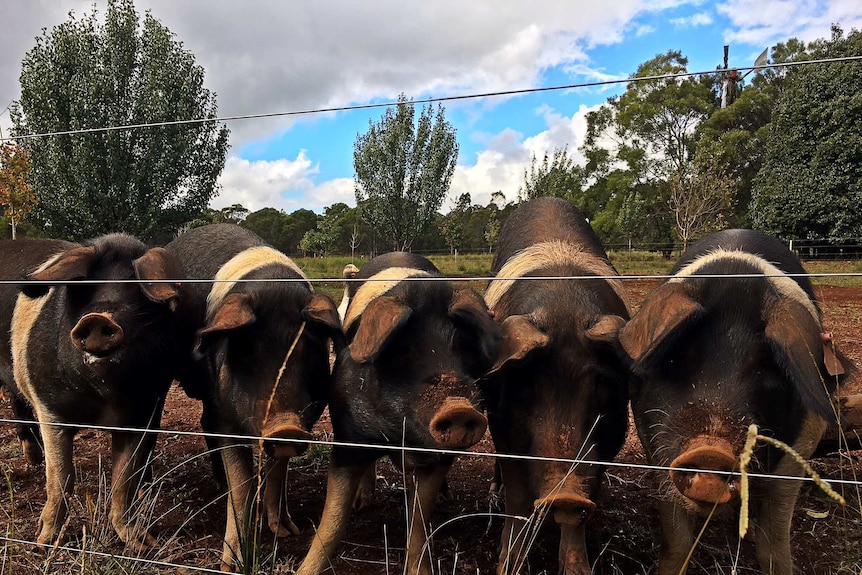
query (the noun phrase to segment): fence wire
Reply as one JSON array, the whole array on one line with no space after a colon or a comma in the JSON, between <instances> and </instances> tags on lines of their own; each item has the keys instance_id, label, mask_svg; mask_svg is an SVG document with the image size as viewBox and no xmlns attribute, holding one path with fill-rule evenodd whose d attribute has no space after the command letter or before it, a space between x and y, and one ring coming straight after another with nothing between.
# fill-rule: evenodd
<instances>
[{"instance_id":1,"label":"fence wire","mask_svg":"<svg viewBox=\"0 0 862 575\"><path fill-rule=\"evenodd\" d=\"M493 452L468 451L317 439L306 440L268 437L266 441L358 449L377 450L389 455L396 453L418 453L529 461L563 463L575 468L579 465L638 470L649 472L667 472L671 470L682 472L697 472L701 469L676 467L620 461L599 461L580 458L549 457ZM51 286L113 283L185 283L192 284L285 282L336 283L343 284L385 280L340 277L336 278L292 278L224 280L182 278L171 280L84 280L60 281L0 280L0 285L47 285ZM241 442L250 446L259 445L264 438L252 435L218 433L172 429L159 429L52 422L41 422L0 417L0 423L16 425L45 425L82 430L89 429L104 432L130 432L177 436L201 437ZM66 546L56 546L0 535L0 543L24 545L50 550L54 549L67 552L136 563L175 570L179 569L204 573L221 573L209 568ZM494 276L450 277L442 275L435 277L409 277L401 281L489 282L493 280L529 281L636 280L666 280L677 276L670 274L617 275L606 276L582 275L502 278ZM687 277L687 279L750 279L779 277L808 278L849 278L862 277L862 273L845 273L761 274L707 274ZM814 478L749 472L748 476L754 478L815 483ZM862 485L862 479L830 479L824 481L829 485L859 489ZM742 474L737 471L716 472L717 476L738 477ZM856 476L855 466L851 463L852 476Z\"/></svg>"},{"instance_id":2,"label":"fence wire","mask_svg":"<svg viewBox=\"0 0 862 575\"><path fill-rule=\"evenodd\" d=\"M73 135L159 127L270 118L298 116L393 107L400 103L393 101L359 105L353 105L290 111L257 113L209 118L203 118L78 129L32 134L25 134L7 137L0 137L0 142L69 135ZM416 99L412 102L419 105L498 97L508 97L528 94L625 84L722 74L727 70L710 70L623 78L552 86L488 92ZM811 65L855 62L862 60L862 55L769 64L735 68L739 71L757 71L771 69L786 69Z\"/></svg>"}]
</instances>

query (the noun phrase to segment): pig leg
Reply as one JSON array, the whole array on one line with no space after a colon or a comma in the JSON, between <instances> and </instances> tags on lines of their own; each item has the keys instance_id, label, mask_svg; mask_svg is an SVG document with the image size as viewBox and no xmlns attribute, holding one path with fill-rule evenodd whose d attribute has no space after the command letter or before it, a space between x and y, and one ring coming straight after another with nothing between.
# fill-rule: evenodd
<instances>
[{"instance_id":1,"label":"pig leg","mask_svg":"<svg viewBox=\"0 0 862 575\"><path fill-rule=\"evenodd\" d=\"M292 534L299 535L301 530L293 523L288 511L284 497L288 462L286 459L274 459L267 456L267 470L265 482L263 499L269 528L277 537L287 537Z\"/></svg>"},{"instance_id":2,"label":"pig leg","mask_svg":"<svg viewBox=\"0 0 862 575\"><path fill-rule=\"evenodd\" d=\"M561 533L561 537L559 549L559 573L567 575L591 575L592 572L587 559L587 551L586 547L584 522L583 521L577 525L565 524L560 525Z\"/></svg>"},{"instance_id":3,"label":"pig leg","mask_svg":"<svg viewBox=\"0 0 862 575\"><path fill-rule=\"evenodd\" d=\"M531 523L525 519L532 516L534 509L528 478L528 471L521 462L507 460L499 462L501 473L502 481L505 486L505 506L506 516L500 546L500 552L497 570L498 575L514 574L519 572L526 559L527 550L525 545Z\"/></svg>"},{"instance_id":4,"label":"pig leg","mask_svg":"<svg viewBox=\"0 0 862 575\"><path fill-rule=\"evenodd\" d=\"M110 516L111 522L119 537L129 547L138 551L157 544L155 539L146 528L136 522L132 516L131 510L133 501L147 471L147 461L154 445L155 437L151 434L143 434L135 432L112 432L112 487Z\"/></svg>"},{"instance_id":5,"label":"pig leg","mask_svg":"<svg viewBox=\"0 0 862 575\"><path fill-rule=\"evenodd\" d=\"M56 541L63 523L68 513L68 497L72 495L74 484L74 471L72 463L72 449L74 430L44 424L40 426L45 452L46 489L47 497L45 505L39 519L37 529L37 543L50 545Z\"/></svg>"},{"instance_id":6,"label":"pig leg","mask_svg":"<svg viewBox=\"0 0 862 575\"><path fill-rule=\"evenodd\" d=\"M40 464L43 460L43 451L40 442L40 438L38 426L34 423L20 424L16 425L18 438L26 460L29 464L34 466ZM35 421L35 417L31 408L26 400L21 394L14 390L9 390L12 411L15 419L24 420Z\"/></svg>"},{"instance_id":7,"label":"pig leg","mask_svg":"<svg viewBox=\"0 0 862 575\"><path fill-rule=\"evenodd\" d=\"M340 467L330 463L328 472L326 498L323 512L319 527L313 539L310 549L295 575L317 575L328 567L329 560L332 556L345 531L355 494L362 479L367 474L369 467L373 470L374 462L370 463L344 467Z\"/></svg>"},{"instance_id":8,"label":"pig leg","mask_svg":"<svg viewBox=\"0 0 862 575\"><path fill-rule=\"evenodd\" d=\"M801 485L801 481L787 480L759 479L757 490L760 502L756 524L756 549L759 563L764 573L771 573L775 575L790 575L793 571L790 537L792 515ZM809 458L816 448L826 428L825 422L816 415L808 415L804 421L798 438L792 447L804 458ZM784 455L772 473L781 476L801 476L804 470L788 455Z\"/></svg>"},{"instance_id":9,"label":"pig leg","mask_svg":"<svg viewBox=\"0 0 862 575\"><path fill-rule=\"evenodd\" d=\"M361 481L358 487L356 495L353 502L353 509L357 511L366 508L372 503L376 484L376 462L369 467L367 472L363 476Z\"/></svg>"},{"instance_id":10,"label":"pig leg","mask_svg":"<svg viewBox=\"0 0 862 575\"><path fill-rule=\"evenodd\" d=\"M693 532L694 526L691 515L682 507L671 501L662 500L657 503L662 534L659 562L659 575L678 575L683 572L683 567L690 550L694 542Z\"/></svg>"},{"instance_id":11,"label":"pig leg","mask_svg":"<svg viewBox=\"0 0 862 575\"><path fill-rule=\"evenodd\" d=\"M252 559L245 556L244 551L253 549L254 531L255 527L250 517L255 494L256 482L253 476L253 461L251 449L246 446L224 443L220 451L228 486L226 529L223 548L221 570L228 572L233 571L233 566Z\"/></svg>"},{"instance_id":12,"label":"pig leg","mask_svg":"<svg viewBox=\"0 0 862 575\"><path fill-rule=\"evenodd\" d=\"M409 527L408 541L406 553L406 574L431 575L432 569L430 543L427 537L430 517L439 492L452 463L427 467L417 467L407 477L407 485L408 503L407 514Z\"/></svg>"}]
</instances>

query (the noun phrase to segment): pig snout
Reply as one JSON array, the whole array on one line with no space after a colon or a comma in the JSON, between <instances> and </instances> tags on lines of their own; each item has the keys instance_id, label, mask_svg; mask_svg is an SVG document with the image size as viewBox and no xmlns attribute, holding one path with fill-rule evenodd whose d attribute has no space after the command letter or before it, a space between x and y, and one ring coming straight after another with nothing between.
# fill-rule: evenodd
<instances>
[{"instance_id":1,"label":"pig snout","mask_svg":"<svg viewBox=\"0 0 862 575\"><path fill-rule=\"evenodd\" d=\"M70 334L73 343L81 352L99 358L107 356L123 342L124 331L113 319L110 313L90 313L81 318L73 329Z\"/></svg>"},{"instance_id":2,"label":"pig snout","mask_svg":"<svg viewBox=\"0 0 862 575\"><path fill-rule=\"evenodd\" d=\"M298 422L298 418L279 418L271 421L265 426L262 433L264 449L268 454L280 459L285 459L301 455L307 450L308 445L304 442L312 439L313 435L301 427ZM296 440L294 441L280 441L282 440Z\"/></svg>"},{"instance_id":3,"label":"pig snout","mask_svg":"<svg viewBox=\"0 0 862 575\"><path fill-rule=\"evenodd\" d=\"M696 502L710 505L727 503L737 498L739 494L739 478L726 474L735 470L737 466L737 461L730 443L723 439L712 437L699 437L691 441L682 452L671 464L670 476L674 485L682 495Z\"/></svg>"},{"instance_id":4,"label":"pig snout","mask_svg":"<svg viewBox=\"0 0 862 575\"><path fill-rule=\"evenodd\" d=\"M592 511L596 508L596 504L588 498L578 493L570 491L559 491L535 501L534 506L538 508L544 506L549 507L553 515L555 521L559 524L579 525L586 514Z\"/></svg>"},{"instance_id":5,"label":"pig snout","mask_svg":"<svg viewBox=\"0 0 862 575\"><path fill-rule=\"evenodd\" d=\"M440 446L446 448L465 449L479 442L484 435L487 428L487 418L479 412L465 399L448 399L433 417L429 426L431 435Z\"/></svg>"}]
</instances>

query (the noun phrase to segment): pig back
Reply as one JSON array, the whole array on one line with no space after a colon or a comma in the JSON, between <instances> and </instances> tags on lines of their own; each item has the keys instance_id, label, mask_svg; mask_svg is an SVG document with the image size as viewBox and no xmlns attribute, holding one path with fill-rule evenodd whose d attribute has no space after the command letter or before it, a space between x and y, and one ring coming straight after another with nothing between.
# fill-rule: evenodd
<instances>
[{"instance_id":1,"label":"pig back","mask_svg":"<svg viewBox=\"0 0 862 575\"><path fill-rule=\"evenodd\" d=\"M785 274L791 274L793 279L805 292L812 301L816 302L814 291L809 277L802 277L806 272L798 257L791 251L782 242L775 238L754 230L744 229L730 229L714 233L692 244L681 256L670 272L673 276L699 258L718 250L739 251L756 255L774 265Z\"/></svg>"},{"instance_id":2,"label":"pig back","mask_svg":"<svg viewBox=\"0 0 862 575\"><path fill-rule=\"evenodd\" d=\"M508 218L501 229L498 246L492 265L492 273L497 274L505 262L514 254L532 245L548 241L558 241L579 246L583 250L607 262L607 255L594 231L581 212L567 201L556 198L539 198L520 205Z\"/></svg>"}]
</instances>

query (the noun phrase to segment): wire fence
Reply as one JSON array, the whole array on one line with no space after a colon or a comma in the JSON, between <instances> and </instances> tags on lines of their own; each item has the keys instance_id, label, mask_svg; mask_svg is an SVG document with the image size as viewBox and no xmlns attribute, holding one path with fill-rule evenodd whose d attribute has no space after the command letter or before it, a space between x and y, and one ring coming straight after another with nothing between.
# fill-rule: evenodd
<instances>
[{"instance_id":1,"label":"wire fence","mask_svg":"<svg viewBox=\"0 0 862 575\"><path fill-rule=\"evenodd\" d=\"M687 472L697 473L698 469L616 460L608 462L579 457L548 457L519 454L417 447L413 446L342 441L331 439L310 439L266 438L267 442L295 443L333 448L376 450L389 455L417 453L478 458L506 459L524 461L563 463L570 467L599 465L608 469L629 469L648 473ZM205 573L219 572L205 567L157 560L137 555L125 555L66 545L56 547L10 536L6 536L0 536L0 544L28 546L101 558L126 561L158 569L182 569ZM260 446L264 438L252 435L214 433L195 430L143 428L55 422L44 422L37 424L80 430L89 429L102 432L129 432L181 437L205 438L238 442L251 446ZM552 276L503 278L491 276L474 276L461 278L443 277L406 277L404 281L425 282L429 281L478 282L506 279L522 281L574 281L603 279L626 280L665 280L675 276L666 273L616 276ZM346 284L351 282L376 281L375 280L334 278L238 280L258 283L304 282ZM858 470L851 460L850 477L830 478L825 482L837 488L860 490L862 482L856 475ZM811 483L816 482L815 478L762 473L748 473L753 478ZM705 279L744 279L781 277L767 274L710 274L697 277ZM787 274L792 277L823 278L861 277L862 273L832 273ZM78 280L70 282L25 282L54 286L65 284L106 284L106 280ZM20 419L0 418L0 425L27 425L35 422ZM163 280L170 283L180 282L202 284L221 283L211 279ZM0 280L0 285L21 285L23 280ZM730 478L741 476L739 471L716 472ZM145 283L140 280L107 280L110 283Z\"/></svg>"},{"instance_id":2,"label":"wire fence","mask_svg":"<svg viewBox=\"0 0 862 575\"><path fill-rule=\"evenodd\" d=\"M574 467L580 465L601 465L611 468L631 469L649 472L666 472L672 470L670 466L620 461L600 462L584 458L542 457L529 455L443 449L347 442L324 439L297 440L267 437L266 441L319 445L331 448L337 447L374 450L383 450L387 453L428 453L469 457L564 463ZM396 106L398 102L384 102L374 104L252 114L117 126L96 127L36 134L22 134L0 138L0 142L48 137L80 135L100 132L213 122L226 122L250 119L295 116ZM557 86L418 99L419 104L508 96L531 93L642 82L718 74L720 69L677 74L561 85ZM789 249L801 257L815 259L854 259L862 256L862 240L854 238L840 241L798 240L790 242ZM140 563L166 569L216 573L220 571L193 565L183 565L136 556L108 553L82 548L47 545L11 536L0 536L0 543L29 546ZM264 438L256 436L212 433L174 429L157 429L40 422L41 426L48 425L76 429L90 429L106 432L132 432L209 438L244 442L250 445L258 445ZM618 276L556 276L503 278L490 276L408 278L407 281L489 282L493 280L546 281L551 280L570 281L603 279L608 280L664 280L674 277L668 274L645 274ZM847 57L747 67L738 70L786 69L798 66L860 61L862 56ZM377 281L373 279L347 279L333 278L240 280L254 282L293 281L319 283L341 283ZM859 278L862 273L784 274L794 278ZM749 477L787 481L813 482L812 478L749 472ZM741 279L779 277L761 274L737 274L733 275L698 275L704 279ZM855 477L856 468L852 467L854 479L830 478L827 483L858 489L862 486L862 482ZM211 279L182 279L149 281L145 283L218 283ZM678 251L680 246L655 245L639 247L652 251ZM28 425L33 421L0 417L0 423L8 425ZM102 284L104 280L77 280L75 285ZM0 285L21 285L23 280L0 280ZM623 251L632 249L632 245L605 246ZM28 282L29 285L41 284L56 286L64 282ZM143 283L139 280L112 280L116 283ZM738 471L717 472L732 477L740 476ZM675 471L696 472L700 470L676 467ZM476 252L487 253L487 247L483 246ZM233 284L238 280L224 280Z\"/></svg>"}]
</instances>

